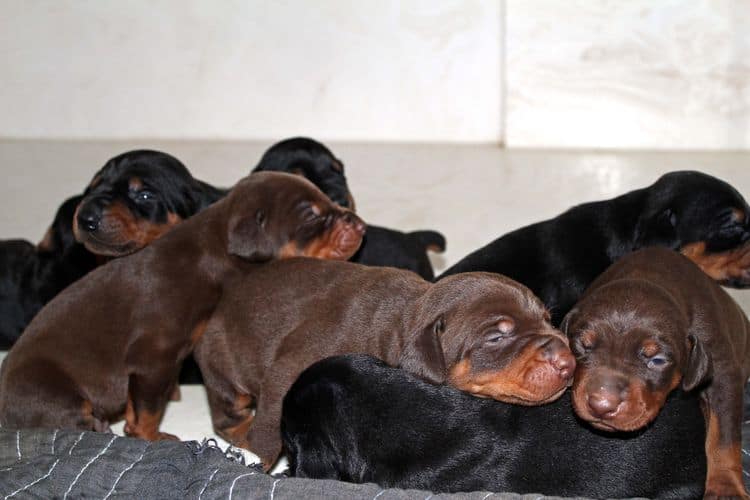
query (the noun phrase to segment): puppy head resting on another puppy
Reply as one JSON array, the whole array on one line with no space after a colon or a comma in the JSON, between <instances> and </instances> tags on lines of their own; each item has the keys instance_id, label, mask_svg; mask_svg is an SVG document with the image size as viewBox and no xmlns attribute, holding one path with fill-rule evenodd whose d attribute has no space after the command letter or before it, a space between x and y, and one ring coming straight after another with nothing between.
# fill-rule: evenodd
<instances>
[{"instance_id":1,"label":"puppy head resting on another puppy","mask_svg":"<svg viewBox=\"0 0 750 500\"><path fill-rule=\"evenodd\" d=\"M681 252L695 263L709 276L723 285L741 288L750 287L750 208L740 193L727 183L704 173L693 171L679 171L667 174L658 179L648 190L646 205L638 221L634 244L634 248L644 248L650 246L665 246Z\"/></svg>"},{"instance_id":2,"label":"puppy head resting on another puppy","mask_svg":"<svg viewBox=\"0 0 750 500\"><path fill-rule=\"evenodd\" d=\"M344 171L344 164L323 144L310 138L304 137L293 137L278 142L271 146L263 155L253 172L266 171L277 171L291 173L305 177L312 182L336 203L346 208L355 210L354 200L349 190Z\"/></svg>"},{"instance_id":3,"label":"puppy head resting on another puppy","mask_svg":"<svg viewBox=\"0 0 750 500\"><path fill-rule=\"evenodd\" d=\"M415 316L410 321L411 336L407 339L400 364L404 368L434 383L447 383L475 395L512 403L529 405L546 403L559 397L570 383L575 369L575 360L562 333L551 326L549 313L539 299L524 286L504 276L488 273L460 273L435 283L420 300Z\"/></svg>"},{"instance_id":4,"label":"puppy head resting on another puppy","mask_svg":"<svg viewBox=\"0 0 750 500\"><path fill-rule=\"evenodd\" d=\"M687 334L688 324L678 305L669 293L657 285L643 280L620 279L603 286L584 298L565 318L561 327L567 334L578 362L573 387L573 402L576 413L594 427L609 431L634 431L646 425L656 417L670 392L679 386L686 391L694 389L710 378L712 371L710 358L699 339Z\"/></svg>"},{"instance_id":5,"label":"puppy head resting on another puppy","mask_svg":"<svg viewBox=\"0 0 750 500\"><path fill-rule=\"evenodd\" d=\"M365 223L352 212L334 203L310 182L299 176L275 172L259 172L244 178L231 191L227 200L230 214L227 221L228 247L230 254L250 260L258 261L301 256L340 260L345 260L352 256L360 246L365 230Z\"/></svg>"}]
</instances>

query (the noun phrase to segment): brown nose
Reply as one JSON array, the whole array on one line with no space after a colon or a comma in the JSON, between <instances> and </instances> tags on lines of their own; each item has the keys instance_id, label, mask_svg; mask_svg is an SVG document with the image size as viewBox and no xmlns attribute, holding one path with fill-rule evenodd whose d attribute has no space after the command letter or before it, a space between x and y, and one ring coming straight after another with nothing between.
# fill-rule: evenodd
<instances>
[{"instance_id":1,"label":"brown nose","mask_svg":"<svg viewBox=\"0 0 750 500\"><path fill-rule=\"evenodd\" d=\"M343 222L348 225L354 230L359 233L363 235L366 229L366 225L364 221L352 212L347 210L344 213L342 217Z\"/></svg>"},{"instance_id":2,"label":"brown nose","mask_svg":"<svg viewBox=\"0 0 750 500\"><path fill-rule=\"evenodd\" d=\"M622 403L625 395L627 385L624 381L617 379L608 379L595 384L589 384L590 388L593 385L594 389L588 392L588 405L592 413L595 417L605 419L614 416Z\"/></svg>"},{"instance_id":3,"label":"brown nose","mask_svg":"<svg viewBox=\"0 0 750 500\"><path fill-rule=\"evenodd\" d=\"M542 346L544 358L558 371L561 378L568 379L573 376L575 370L576 364L575 358L567 345L558 338L550 336L544 342Z\"/></svg>"}]
</instances>

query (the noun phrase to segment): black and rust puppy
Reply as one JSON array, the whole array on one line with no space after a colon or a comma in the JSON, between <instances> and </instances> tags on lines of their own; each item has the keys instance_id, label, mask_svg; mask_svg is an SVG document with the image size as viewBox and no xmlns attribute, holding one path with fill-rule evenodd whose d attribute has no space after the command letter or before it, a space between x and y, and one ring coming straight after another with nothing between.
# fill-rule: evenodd
<instances>
[{"instance_id":1,"label":"black and rust puppy","mask_svg":"<svg viewBox=\"0 0 750 500\"><path fill-rule=\"evenodd\" d=\"M138 250L163 234L180 221L198 212L227 193L193 178L184 165L174 157L159 151L137 150L124 153L109 160L93 178L83 195L70 198L62 204L44 238L36 247L23 240L0 241L0 349L8 349L21 334L25 327L41 308L62 290L110 257L118 257Z\"/></svg>"},{"instance_id":2,"label":"black and rust puppy","mask_svg":"<svg viewBox=\"0 0 750 500\"><path fill-rule=\"evenodd\" d=\"M297 174L306 177L317 186L335 202L347 208L354 209L355 203L348 187L344 171L344 164L323 144L310 138L296 137L278 142L269 148L264 154L253 172L270 170ZM429 230L406 233L400 231L367 224L368 228L362 245L357 253L350 260L357 263L374 266L388 266L411 270L428 280L433 280L434 272L426 251L441 253L445 251L446 244L444 236L438 232Z\"/></svg>"},{"instance_id":3,"label":"black and rust puppy","mask_svg":"<svg viewBox=\"0 0 750 500\"><path fill-rule=\"evenodd\" d=\"M194 178L183 164L176 158L163 152L147 150L136 150L121 154L109 160L94 177L84 193L75 216L74 229L76 239L94 254L118 257L139 250L172 228L176 224L200 211L227 194L227 190L216 188Z\"/></svg>"},{"instance_id":4,"label":"black and rust puppy","mask_svg":"<svg viewBox=\"0 0 750 500\"><path fill-rule=\"evenodd\" d=\"M742 196L730 184L700 172L680 171L664 175L649 187L632 191L613 199L579 205L550 220L530 225L507 234L464 258L438 278L465 271L486 271L504 274L529 286L552 311L554 324L558 324L590 283L612 263L629 252L649 246L664 246L684 253L714 279L724 285L742 288L750 286L750 209Z\"/></svg>"},{"instance_id":5,"label":"black and rust puppy","mask_svg":"<svg viewBox=\"0 0 750 500\"><path fill-rule=\"evenodd\" d=\"M429 385L411 375L366 355L331 357L312 366L301 375L285 397L281 427L292 476L334 479L359 483L374 482L385 487L415 488L441 492L474 491L508 491L568 496L604 497L639 497L680 499L701 498L705 475L705 460L702 447L705 432L698 398L673 393L658 419L646 431L616 435L600 432L575 419L568 392L555 402L535 407L523 407L469 396L450 387Z\"/></svg>"},{"instance_id":6,"label":"black and rust puppy","mask_svg":"<svg viewBox=\"0 0 750 500\"><path fill-rule=\"evenodd\" d=\"M676 388L699 392L705 413L707 432L705 444L707 463L706 496L711 497L748 497L744 487L741 463L741 433L744 387L750 373L750 323L741 309L727 293L684 256L665 248L649 248L625 256L594 281L563 322L579 363L573 388L573 403L577 414L596 428L606 431L633 431L644 427L656 418L668 394Z\"/></svg>"},{"instance_id":7,"label":"black and rust puppy","mask_svg":"<svg viewBox=\"0 0 750 500\"><path fill-rule=\"evenodd\" d=\"M97 257L75 241L72 228L73 215L83 196L75 196L65 201L58 210L52 223L43 240L36 246L24 240L8 240L0 242L0 350L8 349L17 339L36 313L61 290L93 269L97 266Z\"/></svg>"},{"instance_id":8,"label":"black and rust puppy","mask_svg":"<svg viewBox=\"0 0 750 500\"><path fill-rule=\"evenodd\" d=\"M214 430L227 441L255 452L268 469L277 459L282 447L279 432L282 398L302 371L315 362L331 355L350 353L369 353L423 377L434 384L448 384L474 394L520 404L542 404L560 397L572 380L575 362L564 335L550 325L548 312L527 288L502 276L488 273L465 273L433 284L408 271L313 259L291 259L268 263L226 287L221 300L193 353L205 379ZM257 401L255 414L250 410Z\"/></svg>"}]
</instances>

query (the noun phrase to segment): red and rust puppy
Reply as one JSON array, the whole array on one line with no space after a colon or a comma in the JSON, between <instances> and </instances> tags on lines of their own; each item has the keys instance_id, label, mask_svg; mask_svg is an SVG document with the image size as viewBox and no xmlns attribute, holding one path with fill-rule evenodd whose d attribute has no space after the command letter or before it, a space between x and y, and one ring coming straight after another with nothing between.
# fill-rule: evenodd
<instances>
[{"instance_id":1,"label":"red and rust puppy","mask_svg":"<svg viewBox=\"0 0 750 500\"><path fill-rule=\"evenodd\" d=\"M750 323L740 308L726 292L684 256L666 249L650 248L623 257L596 280L565 319L563 323L578 361L573 390L573 402L577 414L596 428L607 431L630 431L642 428L656 418L668 394L678 386L687 391L699 390L707 423L706 451L707 463L706 496L747 496L743 483L740 434L743 406L743 389L750 372Z\"/></svg>"},{"instance_id":2,"label":"red and rust puppy","mask_svg":"<svg viewBox=\"0 0 750 500\"><path fill-rule=\"evenodd\" d=\"M505 277L487 273L466 273L432 284L413 273L392 268L374 268L346 262L329 262L310 259L292 259L259 266L246 278L225 287L225 293L193 354L205 378L215 431L233 444L253 450L268 468L276 461L281 449L279 425L283 397L298 375L311 364L328 356L347 353L367 353L403 368L433 383L446 383L476 395L514 403L537 405L559 398L571 381L575 363L563 334L551 326L545 306L525 287ZM255 417L251 413L252 402L257 401Z\"/></svg>"},{"instance_id":3,"label":"red and rust puppy","mask_svg":"<svg viewBox=\"0 0 750 500\"><path fill-rule=\"evenodd\" d=\"M304 176L318 187L335 202L354 211L355 203L349 190L344 170L344 163L331 152L324 144L307 137L293 137L274 144L265 152L253 172L264 171L280 171ZM445 237L437 231L425 230L406 233L396 230L368 224L368 231L359 250L349 261L371 266L385 266L411 270L429 281L435 277L427 251L439 253L445 252L446 244Z\"/></svg>"},{"instance_id":4,"label":"red and rust puppy","mask_svg":"<svg viewBox=\"0 0 750 500\"><path fill-rule=\"evenodd\" d=\"M151 440L172 437L159 431L160 420L175 383L181 362L201 335L224 291L224 284L235 277L241 281L258 262L300 255L346 259L358 249L365 225L349 211L334 204L310 182L289 174L264 173L252 175L240 181L227 197L178 226L141 251L102 266L66 289L41 310L5 359L0 370L0 423L6 427L55 427L103 430L124 416L126 434Z\"/></svg>"},{"instance_id":5,"label":"red and rust puppy","mask_svg":"<svg viewBox=\"0 0 750 500\"><path fill-rule=\"evenodd\" d=\"M136 150L121 154L109 160L94 177L87 188L75 214L73 229L77 240L94 254L119 257L139 250L168 231L178 223L200 211L226 195L226 190L216 188L192 177L187 168L176 158L163 152L147 150Z\"/></svg>"}]
</instances>

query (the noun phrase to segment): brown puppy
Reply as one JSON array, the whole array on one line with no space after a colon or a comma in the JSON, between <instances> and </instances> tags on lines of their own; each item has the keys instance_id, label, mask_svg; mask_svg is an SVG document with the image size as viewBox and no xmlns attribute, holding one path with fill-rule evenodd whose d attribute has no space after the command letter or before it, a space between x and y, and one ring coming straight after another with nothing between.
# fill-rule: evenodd
<instances>
[{"instance_id":1,"label":"brown puppy","mask_svg":"<svg viewBox=\"0 0 750 500\"><path fill-rule=\"evenodd\" d=\"M205 378L215 431L231 443L255 451L268 469L281 453L280 420L282 398L300 373L315 362L332 355L348 353L367 353L404 368L434 383L447 383L477 395L520 404L541 404L558 398L571 381L575 363L564 336L549 324L549 315L541 302L525 287L505 277L487 273L465 273L431 284L413 273L392 268L374 268L346 262L327 262L310 259L292 259L259 267L245 279L230 283L194 354ZM255 419L250 412L253 401L258 401Z\"/></svg>"},{"instance_id":2,"label":"brown puppy","mask_svg":"<svg viewBox=\"0 0 750 500\"><path fill-rule=\"evenodd\" d=\"M743 311L726 292L684 256L668 249L650 248L625 256L615 263L591 285L563 323L578 361L573 390L573 402L577 414L597 428L610 431L632 431L645 426L657 416L669 392L679 386L686 390L700 389L707 423L706 451L708 462L706 496L747 496L743 484L740 434L743 403L743 388L750 373L750 325Z\"/></svg>"},{"instance_id":3,"label":"brown puppy","mask_svg":"<svg viewBox=\"0 0 750 500\"><path fill-rule=\"evenodd\" d=\"M9 427L55 427L103 430L124 416L126 434L151 440L173 437L159 431L159 423L178 374L180 364L200 337L224 290L224 283L236 276L240 280L258 262L299 255L344 259L356 252L364 232L364 224L349 211L334 204L311 183L295 175L262 172L243 179L226 198L178 226L135 255L111 261L74 284L43 308L8 354L0 370L0 424Z\"/></svg>"}]
</instances>

